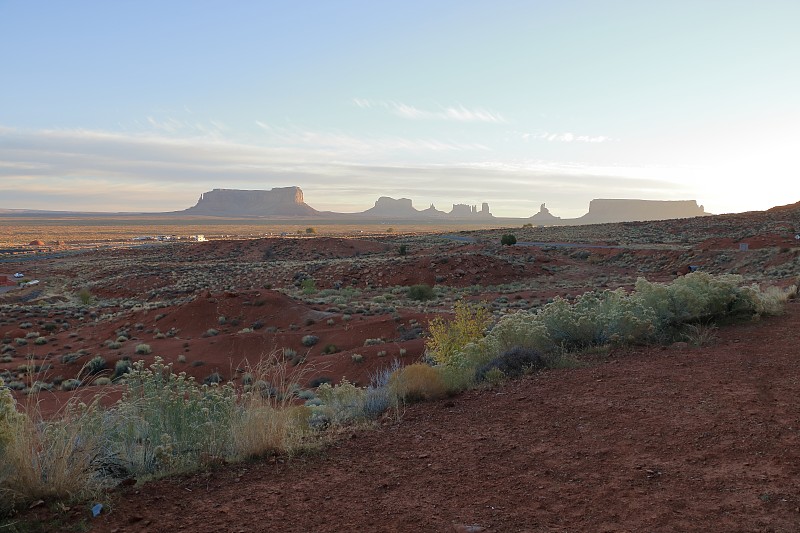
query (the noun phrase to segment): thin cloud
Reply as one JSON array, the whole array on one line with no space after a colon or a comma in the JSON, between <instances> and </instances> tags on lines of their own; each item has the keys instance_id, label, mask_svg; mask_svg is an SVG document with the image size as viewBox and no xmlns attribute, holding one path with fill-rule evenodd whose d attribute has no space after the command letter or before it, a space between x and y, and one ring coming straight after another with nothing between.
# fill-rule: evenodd
<instances>
[{"instance_id":1,"label":"thin cloud","mask_svg":"<svg viewBox=\"0 0 800 533\"><path fill-rule=\"evenodd\" d=\"M555 133L543 132L534 134L530 133L523 133L521 138L525 141L536 140L545 140L551 142L561 142L570 143L574 142L595 143L602 143L615 140L608 136L600 135L596 136L586 135L578 135L570 132L560 133Z\"/></svg>"},{"instance_id":2,"label":"thin cloud","mask_svg":"<svg viewBox=\"0 0 800 533\"><path fill-rule=\"evenodd\" d=\"M358 211L371 207L378 196L408 197L423 208L432 203L445 210L457 202L474 204L487 200L496 216L532 216L542 201L553 207L575 205L575 211L585 210L588 202L599 194L617 197L693 198L689 191L663 178L634 179L635 175L656 176L635 168L591 167L575 163L555 163L544 161L506 161L492 159L493 151L437 140L390 138L359 138L341 133L302 131L281 132L273 127L266 140L246 143L206 136L180 138L168 133L115 133L87 130L49 130L25 131L0 127L0 208L59 209L94 211L166 211L183 209L195 203L200 193L215 188L267 189L293 185L302 186L308 203L319 210ZM474 162L443 162L450 152ZM566 217L574 214L563 208L555 214ZM427 163L419 161L422 150L429 154Z\"/></svg>"},{"instance_id":3,"label":"thin cloud","mask_svg":"<svg viewBox=\"0 0 800 533\"><path fill-rule=\"evenodd\" d=\"M384 109L397 116L413 120L438 120L464 122L477 122L503 124L509 121L499 113L480 108L468 108L462 105L443 107L436 110L428 110L404 103L392 101L375 101L353 97L352 102L358 107L364 109Z\"/></svg>"}]
</instances>

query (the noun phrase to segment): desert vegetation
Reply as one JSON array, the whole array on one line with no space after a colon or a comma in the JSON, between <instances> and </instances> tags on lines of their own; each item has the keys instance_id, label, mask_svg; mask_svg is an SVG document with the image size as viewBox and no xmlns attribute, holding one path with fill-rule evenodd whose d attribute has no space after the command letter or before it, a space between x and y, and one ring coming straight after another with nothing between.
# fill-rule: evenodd
<instances>
[{"instance_id":1,"label":"desert vegetation","mask_svg":"<svg viewBox=\"0 0 800 533\"><path fill-rule=\"evenodd\" d=\"M516 378L532 379L599 362L608 356L643 347L683 345L698 349L715 346L727 324L778 314L793 293L800 264L788 230L763 237L741 234L754 244L741 254L730 238L719 235L732 229L725 218L699 236L671 222L611 225L595 228L515 228L513 247L501 243L509 229L457 234L455 239L402 231L345 239L331 238L321 226L315 235L225 240L88 251L29 265L41 284L0 294L0 377L3 381L3 435L27 435L3 439L4 456L0 479L8 514L37 501L102 500L106 488L263 457L289 457L322 447L348 428L396 423L412 404L449 397L470 390L500 391ZM62 469L73 482L59 481L53 469ZM585 242L587 246L563 246L560 239ZM268 354L251 366L253 355ZM28 467L39 464L39 478Z\"/></svg>"},{"instance_id":2,"label":"desert vegetation","mask_svg":"<svg viewBox=\"0 0 800 533\"><path fill-rule=\"evenodd\" d=\"M453 318L432 320L427 344L427 361L404 366L397 361L373 375L368 386L359 386L345 379L334 385L324 381L314 389L303 389L302 377L307 368L294 371L284 353L276 353L244 370L243 388L221 378L200 383L157 357L149 367L141 361L115 369L115 377L124 385L120 400L106 408L96 399L86 404L76 398L68 402L57 416L45 420L31 407L19 411L8 388L0 386L0 480L5 512L40 499L88 498L128 478L143 479L277 453L290 455L320 445L327 428L368 421L410 402L433 400L482 384L495 385L508 378L564 364L564 360L592 347L671 342L684 336L687 326L779 314L787 300L796 294L796 287L762 290L756 285L743 285L741 276L694 273L668 283L653 283L641 278L631 292L620 289L585 293L571 302L558 297L535 312L521 311L503 316L493 324L487 308L460 301L455 304ZM87 377L101 373L107 362L97 356L84 366Z\"/></svg>"}]
</instances>

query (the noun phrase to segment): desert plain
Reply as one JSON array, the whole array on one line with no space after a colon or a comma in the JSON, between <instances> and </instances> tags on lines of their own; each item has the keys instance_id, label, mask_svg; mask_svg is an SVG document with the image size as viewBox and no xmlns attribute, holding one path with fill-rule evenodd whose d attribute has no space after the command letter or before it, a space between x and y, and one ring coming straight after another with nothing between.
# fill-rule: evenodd
<instances>
[{"instance_id":1,"label":"desert plain","mask_svg":"<svg viewBox=\"0 0 800 533\"><path fill-rule=\"evenodd\" d=\"M519 311L535 312L558 297L572 303L585 292L633 288L639 277L664 284L695 271L742 276L743 283L784 288L797 283L800 270L800 204L759 212L661 221L571 226L497 228L413 226L398 223L348 226L299 221L265 224L245 220L149 221L124 220L108 225L93 220L0 219L0 279L7 278L0 299L1 374L22 409L32 395L42 416L55 416L71 398L98 398L111 407L122 391L113 373L119 361L160 359L199 381L243 387L249 363L277 353L303 372L299 386L309 398L320 383L367 385L378 372L424 360L432 319L450 320L457 301L483 306L494 320ZM104 531L796 531L800 526L800 403L799 307L790 299L782 316L705 325L692 336L657 345L612 346L571 354L573 364L473 388L446 398L404 405L370 423L336 428L316 453L210 465L198 472L152 480L133 480L102 495L104 510L93 519L85 502L56 507L47 502L8 520L5 527ZM184 239L133 241L141 235L197 236L209 237L207 243ZM12 274L18 272L39 283L19 288ZM517 239L511 247L500 243L509 233ZM410 288L430 288L423 299Z\"/></svg>"}]
</instances>

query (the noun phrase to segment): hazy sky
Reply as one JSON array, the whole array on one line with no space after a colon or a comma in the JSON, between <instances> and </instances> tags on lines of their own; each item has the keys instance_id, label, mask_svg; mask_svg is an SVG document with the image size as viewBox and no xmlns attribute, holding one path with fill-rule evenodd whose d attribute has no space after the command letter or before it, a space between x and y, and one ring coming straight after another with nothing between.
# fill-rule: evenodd
<instances>
[{"instance_id":1,"label":"hazy sky","mask_svg":"<svg viewBox=\"0 0 800 533\"><path fill-rule=\"evenodd\" d=\"M261 189L298 184L309 204L320 210L358 211L370 208L379 195L411 198L416 208L488 201L496 216L531 216L544 201L554 214L564 217L582 215L593 198L695 199L713 213L763 209L800 200L800 1L671 0L383 1L73 1L0 0L0 208L136 211L177 210L193 205L202 192L215 188Z\"/></svg>"}]
</instances>

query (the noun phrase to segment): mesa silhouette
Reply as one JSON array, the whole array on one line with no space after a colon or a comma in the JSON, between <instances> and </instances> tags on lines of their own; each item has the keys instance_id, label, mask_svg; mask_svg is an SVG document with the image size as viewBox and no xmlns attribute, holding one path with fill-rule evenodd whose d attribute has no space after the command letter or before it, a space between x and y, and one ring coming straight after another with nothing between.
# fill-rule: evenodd
<instances>
[{"instance_id":1,"label":"mesa silhouette","mask_svg":"<svg viewBox=\"0 0 800 533\"><path fill-rule=\"evenodd\" d=\"M484 202L480 205L454 204L449 212L439 210L432 203L427 209L419 210L414 207L411 199L404 198L396 199L384 196L378 198L373 207L362 212L344 213L316 210L305 202L302 190L296 186L259 190L216 189L202 194L196 205L174 214L222 217L259 217L276 218L289 217L327 219L399 220L414 221L467 221L528 222L539 225L575 225L618 222L674 219L709 215L695 200L670 201L631 199L595 199L590 202L588 213L578 218L562 218L554 215L542 204L539 213L527 218L498 217L490 212L489 204Z\"/></svg>"}]
</instances>

